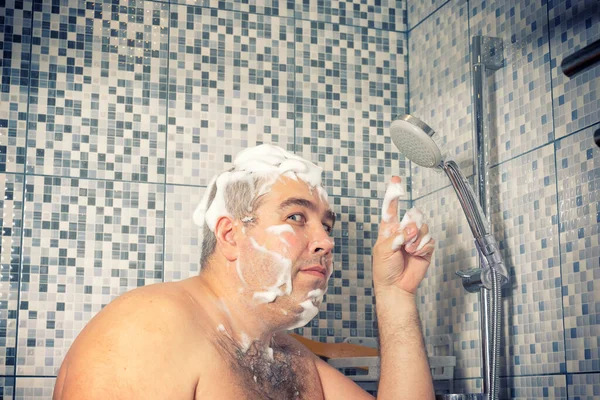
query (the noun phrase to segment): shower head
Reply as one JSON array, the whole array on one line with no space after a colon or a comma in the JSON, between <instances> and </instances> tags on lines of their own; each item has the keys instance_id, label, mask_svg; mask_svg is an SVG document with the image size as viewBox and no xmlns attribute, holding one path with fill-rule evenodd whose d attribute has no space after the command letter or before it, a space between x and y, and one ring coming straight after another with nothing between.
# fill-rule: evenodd
<instances>
[{"instance_id":1,"label":"shower head","mask_svg":"<svg viewBox=\"0 0 600 400\"><path fill-rule=\"evenodd\" d=\"M417 118L408 114L391 123L390 132L392 140L400 152L413 162L421 166L428 168L434 168L439 166L442 161L442 155L439 148L432 138L436 132L426 124Z\"/></svg>"}]
</instances>

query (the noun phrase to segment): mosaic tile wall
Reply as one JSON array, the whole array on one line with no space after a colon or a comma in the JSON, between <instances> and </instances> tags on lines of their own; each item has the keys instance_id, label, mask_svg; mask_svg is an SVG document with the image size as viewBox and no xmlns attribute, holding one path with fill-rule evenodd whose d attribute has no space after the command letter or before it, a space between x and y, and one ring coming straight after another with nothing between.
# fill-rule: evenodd
<instances>
[{"instance_id":1,"label":"mosaic tile wall","mask_svg":"<svg viewBox=\"0 0 600 400\"><path fill-rule=\"evenodd\" d=\"M490 157L491 213L494 229L511 275L511 285L503 290L504 297L503 340L501 346L501 398L532 398L589 399L600 397L600 328L598 290L600 279L600 149L593 143L592 134L600 128L598 96L600 66L592 67L570 79L561 73L560 64L567 55L600 38L600 9L597 1L508 1L453 0L445 2L416 2L408 4L409 92L409 110L442 134L437 139L460 164L465 174L471 178L473 160L469 38L477 34L503 38L505 66L488 77L490 139L492 146ZM453 335L458 364L456 371L456 391L481 391L478 325L478 307L476 295L465 293L453 271L472 267L476 262L465 219L457 210L456 199L444 176L412 166L412 196L416 206L425 208L438 243L435 262L419 292L424 330L428 333ZM463 314L455 319L453 307L461 308ZM440 116L440 110L454 111Z\"/></svg>"},{"instance_id":2,"label":"mosaic tile wall","mask_svg":"<svg viewBox=\"0 0 600 400\"><path fill-rule=\"evenodd\" d=\"M70 344L89 319L116 296L142 285L184 279L199 273L199 233L190 218L212 175L229 167L236 152L255 144L272 143L309 158L326 168L325 181L337 214L335 271L319 315L299 332L316 340L338 342L349 336L376 336L370 252L374 242L386 181L393 173L409 178L409 166L394 148L386 132L392 119L406 112L407 90L406 2L400 0L338 1L334 2L158 1L8 0L0 3L0 186L2 190L0 297L0 398L50 398L54 377ZM405 179L407 193L400 205L404 211L410 206L410 179Z\"/></svg>"}]
</instances>

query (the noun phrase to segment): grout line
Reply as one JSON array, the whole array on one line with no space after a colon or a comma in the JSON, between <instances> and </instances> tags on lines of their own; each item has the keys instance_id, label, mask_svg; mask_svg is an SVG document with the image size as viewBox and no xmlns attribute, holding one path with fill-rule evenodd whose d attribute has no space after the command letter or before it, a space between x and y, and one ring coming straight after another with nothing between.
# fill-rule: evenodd
<instances>
[{"instance_id":1,"label":"grout line","mask_svg":"<svg viewBox=\"0 0 600 400\"><path fill-rule=\"evenodd\" d=\"M164 175L163 192L164 190L163 199L163 230L162 234L163 238L162 253L162 268L161 281L165 283L166 267L166 235L167 203L167 177L168 171L167 167L168 163L169 118L169 101L170 79L170 54L171 46L170 48L171 36L171 5L170 2L167 6L167 19L168 17L167 26L168 31L167 40L167 55L166 78L166 93L165 130Z\"/></svg>"},{"instance_id":2,"label":"grout line","mask_svg":"<svg viewBox=\"0 0 600 400\"><path fill-rule=\"evenodd\" d=\"M448 0L441 5L425 17L414 26L409 29L408 26L409 26L408 21L408 17L407 20L407 28L408 32L409 32L416 28L423 23L447 4L451 1ZM408 9L407 7L407 15L409 14Z\"/></svg>"},{"instance_id":3,"label":"grout line","mask_svg":"<svg viewBox=\"0 0 600 400\"><path fill-rule=\"evenodd\" d=\"M550 83L552 122L552 126L553 138L552 142L553 146L553 152L555 167L555 182L556 198L557 236L559 263L559 274L561 282L560 292L561 302L561 315L563 335L563 350L565 370L564 371L566 375L568 373L567 350L566 341L565 316L564 297L562 288L564 287L563 268L563 256L561 246L561 221L560 214L559 189L557 151L558 140L556 138L556 133L554 109L555 109L553 87L552 72L552 68L550 68ZM546 31L547 35L549 60L552 60L550 41L550 19L548 5L546 3L546 12L547 18ZM569 399L569 394L567 389L567 400Z\"/></svg>"}]
</instances>

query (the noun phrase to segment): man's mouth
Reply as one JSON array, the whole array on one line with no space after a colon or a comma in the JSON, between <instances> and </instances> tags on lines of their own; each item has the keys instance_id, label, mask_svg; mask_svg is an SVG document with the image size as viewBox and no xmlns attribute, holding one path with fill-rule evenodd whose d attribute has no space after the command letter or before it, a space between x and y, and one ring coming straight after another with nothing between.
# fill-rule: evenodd
<instances>
[{"instance_id":1,"label":"man's mouth","mask_svg":"<svg viewBox=\"0 0 600 400\"><path fill-rule=\"evenodd\" d=\"M300 272L301 272L315 276L321 278L326 279L328 274L327 273L327 269L324 267L320 265L313 265L301 269Z\"/></svg>"}]
</instances>

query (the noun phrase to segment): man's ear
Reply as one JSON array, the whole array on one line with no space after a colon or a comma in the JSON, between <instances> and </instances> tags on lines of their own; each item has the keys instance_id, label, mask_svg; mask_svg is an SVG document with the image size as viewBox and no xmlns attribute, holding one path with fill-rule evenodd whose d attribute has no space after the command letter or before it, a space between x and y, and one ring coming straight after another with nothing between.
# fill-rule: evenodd
<instances>
[{"instance_id":1,"label":"man's ear","mask_svg":"<svg viewBox=\"0 0 600 400\"><path fill-rule=\"evenodd\" d=\"M230 263L238 259L238 248L234 233L236 227L231 217L221 216L217 221L214 232L217 240L217 248Z\"/></svg>"}]
</instances>

